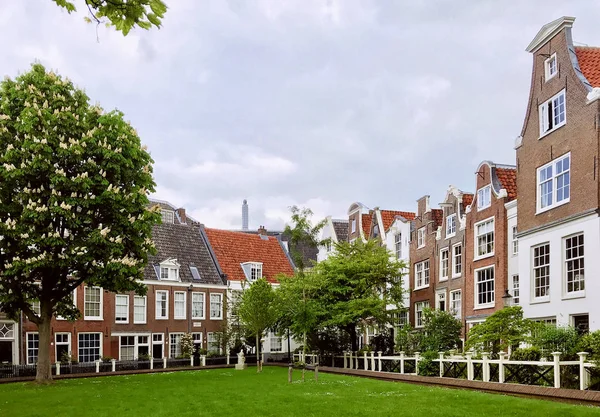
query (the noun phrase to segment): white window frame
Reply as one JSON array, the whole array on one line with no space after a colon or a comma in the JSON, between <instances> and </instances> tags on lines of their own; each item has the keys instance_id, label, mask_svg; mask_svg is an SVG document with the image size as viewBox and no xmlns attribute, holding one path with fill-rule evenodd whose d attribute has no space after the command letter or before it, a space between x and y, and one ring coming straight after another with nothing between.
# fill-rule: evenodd
<instances>
[{"instance_id":1,"label":"white window frame","mask_svg":"<svg viewBox=\"0 0 600 417\"><path fill-rule=\"evenodd\" d=\"M551 285L550 279L551 275L551 248L549 242L545 242L531 247L531 266L532 270L531 281L531 296L532 302L540 302L549 301L550 297ZM536 270L538 269L547 268L547 275L546 279L548 283L547 288L544 295L536 296ZM535 250L545 246L549 249L547 255L542 255L548 257L548 263L535 266Z\"/></svg>"},{"instance_id":2,"label":"white window frame","mask_svg":"<svg viewBox=\"0 0 600 417\"><path fill-rule=\"evenodd\" d=\"M76 309L77 307L77 288L75 288L72 293L73 305ZM59 320L65 320L67 319L61 316L57 315L56 314L56 319Z\"/></svg>"},{"instance_id":3,"label":"white window frame","mask_svg":"<svg viewBox=\"0 0 600 417\"><path fill-rule=\"evenodd\" d=\"M426 226L423 226L417 230L417 247L418 249L424 247L426 244Z\"/></svg>"},{"instance_id":4,"label":"white window frame","mask_svg":"<svg viewBox=\"0 0 600 417\"><path fill-rule=\"evenodd\" d=\"M463 266L462 257L463 253L462 243L458 243L452 246L452 278L457 278L461 276L462 276L462 270ZM460 272L456 273L457 265L460 265ZM456 251L457 248L460 248L460 253L457 257ZM459 262L456 261L458 257Z\"/></svg>"},{"instance_id":5,"label":"white window frame","mask_svg":"<svg viewBox=\"0 0 600 417\"><path fill-rule=\"evenodd\" d=\"M570 202L571 188L571 182L572 178L570 170L572 161L570 152L569 152L561 156L538 168L536 172L536 215ZM541 173L548 168L551 168L552 173L549 179L544 180L543 183L550 183L552 188L551 194L552 202L544 207L542 207L542 196L541 187L542 189ZM559 178L565 175L569 176L569 197L563 197L561 201L558 201L558 186ZM568 169L564 170L559 174L557 174L557 164L568 158L569 162ZM563 190L565 188L563 183Z\"/></svg>"},{"instance_id":6,"label":"white window frame","mask_svg":"<svg viewBox=\"0 0 600 417\"><path fill-rule=\"evenodd\" d=\"M566 298L584 297L585 295L585 237L583 232L579 232L562 238L562 250L563 272L563 292ZM575 290L569 291L569 281L568 279L570 270L569 266L569 262L573 262L578 261L583 265L580 269L583 273L583 277L573 281L574 285L572 286L575 288L575 284L579 283L579 289ZM570 257L572 258L567 258L567 240L578 238L581 237L582 243L580 246L583 253L580 255Z\"/></svg>"},{"instance_id":7,"label":"white window frame","mask_svg":"<svg viewBox=\"0 0 600 417\"><path fill-rule=\"evenodd\" d=\"M223 294L221 293L210 293L209 295L210 307L209 305L210 311L209 310L210 320L222 320L223 318ZM212 309L213 301L213 296L218 296L220 299L219 304L220 302L219 315L220 316L213 316L213 307Z\"/></svg>"},{"instance_id":8,"label":"white window frame","mask_svg":"<svg viewBox=\"0 0 600 417\"><path fill-rule=\"evenodd\" d=\"M514 256L518 255L518 245L517 230L517 226L515 225L516 226L512 226L511 233L511 239L512 237L511 246L511 252L512 256Z\"/></svg>"},{"instance_id":9,"label":"white window frame","mask_svg":"<svg viewBox=\"0 0 600 417\"><path fill-rule=\"evenodd\" d=\"M457 217L457 215L458 214L454 213L449 215L446 218L446 238L450 238L456 235Z\"/></svg>"},{"instance_id":10,"label":"white window frame","mask_svg":"<svg viewBox=\"0 0 600 417\"><path fill-rule=\"evenodd\" d=\"M180 275L179 273L181 265L177 262L177 259L170 259L159 264L159 279L162 281L180 281Z\"/></svg>"},{"instance_id":11,"label":"white window frame","mask_svg":"<svg viewBox=\"0 0 600 417\"><path fill-rule=\"evenodd\" d=\"M550 57L546 59L544 63L545 77L545 81L547 82L558 74L558 65L556 52L550 56ZM554 62L554 72L552 72L552 62Z\"/></svg>"},{"instance_id":12,"label":"white window frame","mask_svg":"<svg viewBox=\"0 0 600 417\"><path fill-rule=\"evenodd\" d=\"M449 311L455 318L460 319L462 318L462 292L461 288L456 290L450 291L449 302ZM459 295L458 300L456 297L457 293ZM457 300L458 302L458 309L457 306Z\"/></svg>"},{"instance_id":13,"label":"white window frame","mask_svg":"<svg viewBox=\"0 0 600 417\"><path fill-rule=\"evenodd\" d=\"M180 342L181 344L181 339L185 333L181 332L170 332L169 335L169 358L174 359L181 355L181 349ZM173 343L173 336L177 337L178 335L179 337L179 347L177 341L175 344L175 351L174 353L172 349Z\"/></svg>"},{"instance_id":14,"label":"white window frame","mask_svg":"<svg viewBox=\"0 0 600 417\"><path fill-rule=\"evenodd\" d=\"M173 210L161 209L161 216L162 224L174 224L174 222L175 214Z\"/></svg>"},{"instance_id":15,"label":"white window frame","mask_svg":"<svg viewBox=\"0 0 600 417\"><path fill-rule=\"evenodd\" d=\"M414 264L415 272L415 290L423 289L424 288L428 288L430 284L430 265L429 260L425 260ZM419 274L422 274L421 281L421 285L419 285ZM427 268L424 267L427 266Z\"/></svg>"},{"instance_id":16,"label":"white window frame","mask_svg":"<svg viewBox=\"0 0 600 417\"><path fill-rule=\"evenodd\" d=\"M40 345L39 336L39 332L26 332L26 338L25 342L26 346L26 365L33 365L37 363L39 356L39 343ZM34 339L34 336L37 336L37 346L31 348L29 344L30 342L30 338ZM34 351L36 355L30 355L30 351ZM35 357L35 360L31 360L29 359ZM32 341L35 343L35 340Z\"/></svg>"},{"instance_id":17,"label":"white window frame","mask_svg":"<svg viewBox=\"0 0 600 417\"><path fill-rule=\"evenodd\" d=\"M491 206L491 185L489 184L477 190L477 209L478 211L483 210Z\"/></svg>"},{"instance_id":18,"label":"white window frame","mask_svg":"<svg viewBox=\"0 0 600 417\"><path fill-rule=\"evenodd\" d=\"M539 105L538 111L539 123L540 139L553 132L566 124L567 120L566 101L566 90L564 89L543 103ZM562 102L564 106L564 115L563 120L556 124L555 118L556 112L556 105L560 106L560 99L562 96ZM548 113L550 110L550 106L552 110L552 128L548 123Z\"/></svg>"},{"instance_id":19,"label":"white window frame","mask_svg":"<svg viewBox=\"0 0 600 417\"><path fill-rule=\"evenodd\" d=\"M495 222L495 217L493 216L475 223L474 226L474 260L478 260L483 259L494 256L495 252L496 243ZM483 225L490 222L492 223L492 248L491 252L488 252L484 254L479 254L479 244L478 239L480 236L478 233L478 226Z\"/></svg>"},{"instance_id":20,"label":"white window frame","mask_svg":"<svg viewBox=\"0 0 600 417\"><path fill-rule=\"evenodd\" d=\"M129 301L130 297L129 295L121 294L115 294L115 323L118 324L128 324L129 322L129 313L130 305ZM126 301L125 306L125 316L119 316L118 307L123 305L119 304L119 299L124 300ZM123 320L119 320L119 318L123 318Z\"/></svg>"},{"instance_id":21,"label":"white window frame","mask_svg":"<svg viewBox=\"0 0 600 417\"><path fill-rule=\"evenodd\" d=\"M133 322L135 324L146 324L147 322L147 297L145 296L140 296L134 295ZM136 300L141 300L139 299L143 300L144 315L144 319L142 320L137 320L136 317L136 307L140 307L141 306L136 306Z\"/></svg>"},{"instance_id":22,"label":"white window frame","mask_svg":"<svg viewBox=\"0 0 600 417\"><path fill-rule=\"evenodd\" d=\"M204 320L206 315L205 313L206 307L206 301L205 292L192 292L192 319L195 320ZM198 303L200 301L195 301L194 298L196 296L200 296L202 304L201 314L200 316L196 315L194 315L194 303Z\"/></svg>"},{"instance_id":23,"label":"white window frame","mask_svg":"<svg viewBox=\"0 0 600 417\"><path fill-rule=\"evenodd\" d=\"M402 257L402 248L403 250L402 243L402 234L401 232L397 232L394 236L394 240L395 250L396 259L401 259Z\"/></svg>"},{"instance_id":24,"label":"white window frame","mask_svg":"<svg viewBox=\"0 0 600 417\"><path fill-rule=\"evenodd\" d=\"M436 292L436 310L444 311L448 311L447 294L446 290L444 288L444 290ZM440 301L444 301L444 310L440 309Z\"/></svg>"},{"instance_id":25,"label":"white window frame","mask_svg":"<svg viewBox=\"0 0 600 417\"><path fill-rule=\"evenodd\" d=\"M69 332L56 332L54 335L54 344L55 360L60 363L61 359L58 355L58 346L67 346L68 348L68 356L72 358L72 354L71 333ZM67 337L67 342L59 342L58 340L58 336L61 335L66 335Z\"/></svg>"},{"instance_id":26,"label":"white window frame","mask_svg":"<svg viewBox=\"0 0 600 417\"><path fill-rule=\"evenodd\" d=\"M155 319L158 320L168 320L169 318L169 291L167 290L155 290ZM162 293L166 294L166 314L165 316L159 315L158 300L158 293ZM162 305L161 308L162 310Z\"/></svg>"},{"instance_id":27,"label":"white window frame","mask_svg":"<svg viewBox=\"0 0 600 417\"><path fill-rule=\"evenodd\" d=\"M512 303L515 305L520 305L520 279L519 274L515 274L511 276L511 285L512 299Z\"/></svg>"},{"instance_id":28,"label":"white window frame","mask_svg":"<svg viewBox=\"0 0 600 417\"><path fill-rule=\"evenodd\" d=\"M356 231L356 218L352 218L354 219L351 219L351 233L355 233Z\"/></svg>"},{"instance_id":29,"label":"white window frame","mask_svg":"<svg viewBox=\"0 0 600 417\"><path fill-rule=\"evenodd\" d=\"M482 267L474 270L474 298L475 310L480 309L494 308L495 304L496 280L495 268L494 264L489 266ZM491 299L493 300L483 303L479 303L479 285L484 282L489 282L491 281L493 288L491 292ZM493 275L491 280L479 281L478 273L490 270Z\"/></svg>"},{"instance_id":30,"label":"white window frame","mask_svg":"<svg viewBox=\"0 0 600 417\"><path fill-rule=\"evenodd\" d=\"M220 353L221 351L221 347L219 346L216 347L216 349L212 349L211 346L211 344L218 343L218 338L216 342L212 339L215 337L215 333L213 332L208 332L207 335L207 341L206 348L208 352L216 352Z\"/></svg>"},{"instance_id":31,"label":"white window frame","mask_svg":"<svg viewBox=\"0 0 600 417\"><path fill-rule=\"evenodd\" d=\"M161 346L162 356L163 359L165 356L165 342L164 333L152 333L149 340L150 344L150 356L154 358L154 346L157 345ZM161 340L155 340L155 338L159 339Z\"/></svg>"},{"instance_id":32,"label":"white window frame","mask_svg":"<svg viewBox=\"0 0 600 417\"><path fill-rule=\"evenodd\" d=\"M424 309L429 308L429 302L427 301L422 301L420 302L415 302L415 328L420 328L424 327Z\"/></svg>"},{"instance_id":33,"label":"white window frame","mask_svg":"<svg viewBox=\"0 0 600 417\"><path fill-rule=\"evenodd\" d=\"M87 287L89 286L84 286L84 304L83 308L84 316L84 320L95 321L99 321L103 320L103 294L104 292L102 288L97 286ZM86 315L86 303L87 303L86 299L87 293L89 289L98 290L100 295L99 306L99 316L92 316Z\"/></svg>"},{"instance_id":34,"label":"white window frame","mask_svg":"<svg viewBox=\"0 0 600 417\"><path fill-rule=\"evenodd\" d=\"M439 267L440 275L439 280L440 282L448 280L450 273L450 253L449 248L442 248L439 255L440 263ZM446 257L444 262L444 253Z\"/></svg>"},{"instance_id":35,"label":"white window frame","mask_svg":"<svg viewBox=\"0 0 600 417\"><path fill-rule=\"evenodd\" d=\"M283 344L282 337L277 335L273 332L269 332L269 344L270 352L283 352Z\"/></svg>"},{"instance_id":36,"label":"white window frame","mask_svg":"<svg viewBox=\"0 0 600 417\"><path fill-rule=\"evenodd\" d=\"M84 335L93 334L98 335L99 337L99 352L98 359L101 359L103 355L103 333L99 332L79 332L81 333L77 333L77 357L79 362L82 363L94 363L92 362L85 362L81 360L81 353L80 336Z\"/></svg>"},{"instance_id":37,"label":"white window frame","mask_svg":"<svg viewBox=\"0 0 600 417\"><path fill-rule=\"evenodd\" d=\"M187 315L186 313L187 305L187 301L186 292L184 291L176 291L175 290L173 299L174 309L174 319L180 320L181 319L186 319ZM177 305L182 303L183 310L183 314L178 314L177 311ZM177 299L178 294L179 296L183 295L183 296L182 300L177 300Z\"/></svg>"}]
</instances>

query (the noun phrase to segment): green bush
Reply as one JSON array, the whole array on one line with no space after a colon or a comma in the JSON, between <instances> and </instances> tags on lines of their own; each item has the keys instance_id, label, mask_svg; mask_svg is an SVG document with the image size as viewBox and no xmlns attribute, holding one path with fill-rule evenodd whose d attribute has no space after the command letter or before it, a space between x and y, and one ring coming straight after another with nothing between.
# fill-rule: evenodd
<instances>
[{"instance_id":1,"label":"green bush","mask_svg":"<svg viewBox=\"0 0 600 417\"><path fill-rule=\"evenodd\" d=\"M411 354L416 351L420 351L423 337L423 332L414 329L409 325L411 324L407 324L402 327L398 329L398 332L395 340L396 344L395 351L403 351L407 354Z\"/></svg>"},{"instance_id":2,"label":"green bush","mask_svg":"<svg viewBox=\"0 0 600 417\"><path fill-rule=\"evenodd\" d=\"M510 360L515 361L538 361L542 358L542 353L540 349L536 347L530 347L528 348L522 348L516 349L511 353Z\"/></svg>"},{"instance_id":3,"label":"green bush","mask_svg":"<svg viewBox=\"0 0 600 417\"><path fill-rule=\"evenodd\" d=\"M110 362L113 358L110 356L103 356L101 359L102 362Z\"/></svg>"},{"instance_id":4,"label":"green bush","mask_svg":"<svg viewBox=\"0 0 600 417\"><path fill-rule=\"evenodd\" d=\"M434 351L427 351L422 354L418 364L418 375L423 376L439 376L439 363L433 361L439 358L439 353Z\"/></svg>"},{"instance_id":5,"label":"green bush","mask_svg":"<svg viewBox=\"0 0 600 417\"><path fill-rule=\"evenodd\" d=\"M578 351L587 352L589 353L588 359L593 360L600 360L600 330L593 332L589 333L581 338L578 347L577 346Z\"/></svg>"},{"instance_id":6,"label":"green bush","mask_svg":"<svg viewBox=\"0 0 600 417\"><path fill-rule=\"evenodd\" d=\"M551 352L562 352L561 358L565 360L578 360L578 346L580 343L581 337L575 328L570 326L563 326L559 327L551 324L539 324L533 330L530 343L534 346L540 349L544 357L551 359Z\"/></svg>"},{"instance_id":7,"label":"green bush","mask_svg":"<svg viewBox=\"0 0 600 417\"><path fill-rule=\"evenodd\" d=\"M150 355L148 354L141 354L138 356L138 360L141 361L149 361L150 359Z\"/></svg>"}]
</instances>

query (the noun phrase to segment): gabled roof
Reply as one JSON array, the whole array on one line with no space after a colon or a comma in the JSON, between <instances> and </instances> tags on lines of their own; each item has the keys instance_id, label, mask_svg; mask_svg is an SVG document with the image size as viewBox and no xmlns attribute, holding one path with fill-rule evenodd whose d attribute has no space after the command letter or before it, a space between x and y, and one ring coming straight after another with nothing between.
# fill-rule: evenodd
<instances>
[{"instance_id":1,"label":"gabled roof","mask_svg":"<svg viewBox=\"0 0 600 417\"><path fill-rule=\"evenodd\" d=\"M380 212L383 224L384 231L388 231L398 216L402 217L409 221L414 220L416 215L412 212L397 211L389 210L380 210Z\"/></svg>"},{"instance_id":2,"label":"gabled roof","mask_svg":"<svg viewBox=\"0 0 600 417\"><path fill-rule=\"evenodd\" d=\"M544 45L564 28L571 28L575 19L574 17L563 16L563 17L557 19L544 25L538 32L526 49L529 52L533 53L540 49Z\"/></svg>"},{"instance_id":3,"label":"gabled roof","mask_svg":"<svg viewBox=\"0 0 600 417\"><path fill-rule=\"evenodd\" d=\"M278 239L274 237L217 229L205 228L204 230L212 249L223 272L227 275L227 279L234 281L242 281L246 280L241 264L248 262L262 262L262 275L271 283L277 283L276 275L281 274L292 276L294 272L291 262Z\"/></svg>"},{"instance_id":4,"label":"gabled roof","mask_svg":"<svg viewBox=\"0 0 600 417\"><path fill-rule=\"evenodd\" d=\"M149 256L148 263L144 271L144 280L159 280L154 267L170 259L176 259L179 266L179 278L183 282L225 285L219 272L201 235L200 227L196 225L174 224L161 224L153 226L152 238L157 250L157 254ZM200 280L193 280L190 266L195 266L199 272Z\"/></svg>"},{"instance_id":5,"label":"gabled roof","mask_svg":"<svg viewBox=\"0 0 600 417\"><path fill-rule=\"evenodd\" d=\"M361 214L362 220L361 218L363 232L366 239L368 239L370 235L371 226L372 220L372 213L368 213L370 214Z\"/></svg>"},{"instance_id":6,"label":"gabled roof","mask_svg":"<svg viewBox=\"0 0 600 417\"><path fill-rule=\"evenodd\" d=\"M348 232L349 224L348 220L334 219L332 219L332 222L337 241L340 242L347 242L348 240Z\"/></svg>"},{"instance_id":7,"label":"gabled roof","mask_svg":"<svg viewBox=\"0 0 600 417\"><path fill-rule=\"evenodd\" d=\"M436 226L441 226L443 222L443 210L441 209L432 209L432 219L434 222Z\"/></svg>"},{"instance_id":8,"label":"gabled roof","mask_svg":"<svg viewBox=\"0 0 600 417\"><path fill-rule=\"evenodd\" d=\"M586 47L578 46L574 48L581 71L592 87L600 87L600 47Z\"/></svg>"},{"instance_id":9,"label":"gabled roof","mask_svg":"<svg viewBox=\"0 0 600 417\"><path fill-rule=\"evenodd\" d=\"M517 198L517 173L516 169L503 167L504 168L496 167L496 175L502 186L502 188L506 189L508 196L508 202Z\"/></svg>"}]
</instances>

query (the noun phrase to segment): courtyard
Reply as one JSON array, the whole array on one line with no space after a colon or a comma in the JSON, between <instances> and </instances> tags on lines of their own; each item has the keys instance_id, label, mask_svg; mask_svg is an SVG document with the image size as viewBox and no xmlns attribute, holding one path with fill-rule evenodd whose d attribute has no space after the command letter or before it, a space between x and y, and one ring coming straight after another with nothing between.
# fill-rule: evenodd
<instances>
[{"instance_id":1,"label":"courtyard","mask_svg":"<svg viewBox=\"0 0 600 417\"><path fill-rule=\"evenodd\" d=\"M219 369L62 380L47 386L39 386L32 383L13 383L0 385L0 415L23 416L104 416L125 415L129 417L140 416L282 416L485 416L595 416L600 415L598 408L461 390L456 390L320 373L318 382L314 382L313 373L307 373L306 383L299 382L301 372L295 371L293 384L287 384L287 368L265 367L262 374L256 374L254 367L241 372L231 369Z\"/></svg>"}]
</instances>

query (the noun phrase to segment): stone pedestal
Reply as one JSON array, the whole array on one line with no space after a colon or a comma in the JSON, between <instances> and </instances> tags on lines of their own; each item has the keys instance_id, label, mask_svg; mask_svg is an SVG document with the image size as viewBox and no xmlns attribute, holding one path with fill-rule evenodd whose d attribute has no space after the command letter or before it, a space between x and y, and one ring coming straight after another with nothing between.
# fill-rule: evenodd
<instances>
[{"instance_id":1,"label":"stone pedestal","mask_svg":"<svg viewBox=\"0 0 600 417\"><path fill-rule=\"evenodd\" d=\"M245 357L243 351L240 351L238 354L238 361L234 368L237 370L243 370L247 368L247 366L245 363Z\"/></svg>"}]
</instances>

